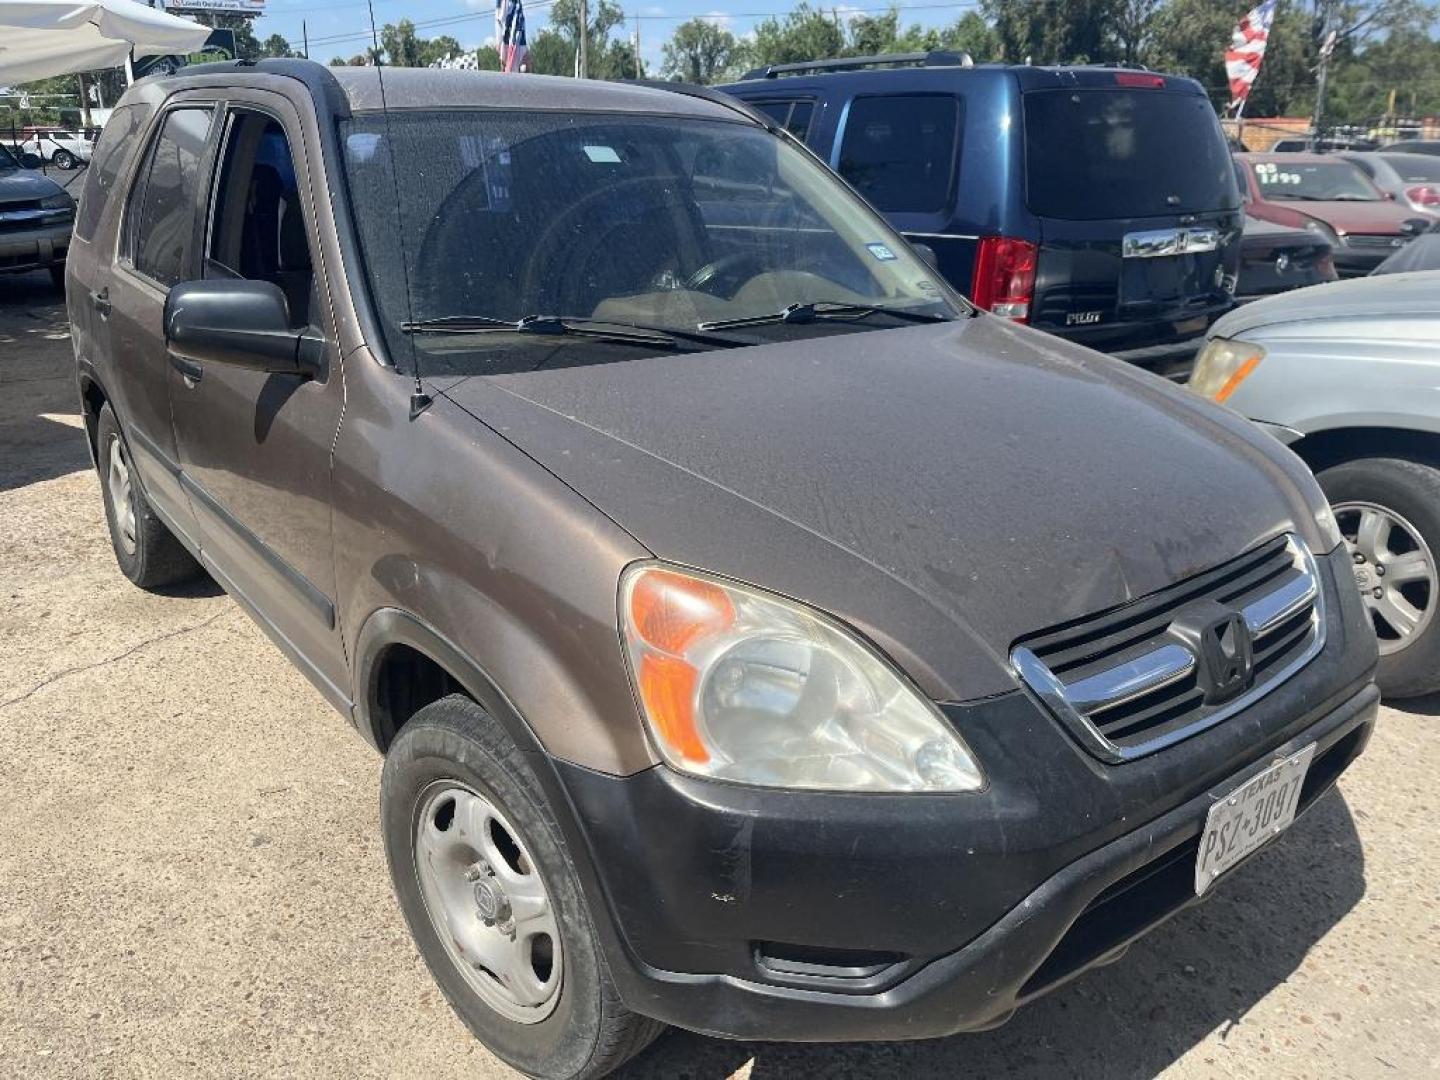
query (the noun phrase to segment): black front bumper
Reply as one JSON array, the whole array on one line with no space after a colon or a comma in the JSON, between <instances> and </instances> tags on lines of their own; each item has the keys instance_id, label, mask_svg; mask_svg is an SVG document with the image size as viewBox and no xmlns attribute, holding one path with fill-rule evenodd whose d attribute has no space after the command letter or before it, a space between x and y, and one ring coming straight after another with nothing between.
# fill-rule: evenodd
<instances>
[{"instance_id":1,"label":"black front bumper","mask_svg":"<svg viewBox=\"0 0 1440 1080\"><path fill-rule=\"evenodd\" d=\"M1379 697L1371 682L1376 651L1341 549L1322 563L1329 596L1327 649L1287 683L1229 721L1148 758L1113 767L1087 757L1032 700L1018 693L946 710L989 771L989 787L981 794L944 796L864 796L767 790L697 780L660 767L622 780L559 764L613 925L605 927L612 974L630 1008L688 1029L735 1038L828 1041L928 1038L995 1025L1021 1004L1120 952L1132 940L1196 900L1193 887L1195 851L1208 806L1276 759L1313 742L1317 748L1300 801L1302 811L1330 786L1368 741Z\"/></svg>"}]
</instances>

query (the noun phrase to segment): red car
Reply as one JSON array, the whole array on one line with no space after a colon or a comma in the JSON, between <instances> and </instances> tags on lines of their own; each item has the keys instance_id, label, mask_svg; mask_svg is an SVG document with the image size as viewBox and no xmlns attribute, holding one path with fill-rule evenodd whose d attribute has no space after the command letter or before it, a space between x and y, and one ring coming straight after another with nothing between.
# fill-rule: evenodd
<instances>
[{"instance_id":1,"label":"red car","mask_svg":"<svg viewBox=\"0 0 1440 1080\"><path fill-rule=\"evenodd\" d=\"M1331 242L1336 269L1342 277L1362 276L1427 228L1431 222L1383 192L1355 164L1329 155L1300 153L1234 154L1238 181L1250 216L1282 225L1307 229Z\"/></svg>"}]
</instances>

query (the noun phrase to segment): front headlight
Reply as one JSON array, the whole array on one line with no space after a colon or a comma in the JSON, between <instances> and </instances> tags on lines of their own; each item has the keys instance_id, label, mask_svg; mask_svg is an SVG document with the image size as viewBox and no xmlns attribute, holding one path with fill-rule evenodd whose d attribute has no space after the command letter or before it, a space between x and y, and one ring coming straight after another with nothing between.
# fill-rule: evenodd
<instances>
[{"instance_id":1,"label":"front headlight","mask_svg":"<svg viewBox=\"0 0 1440 1080\"><path fill-rule=\"evenodd\" d=\"M40 202L40 208L48 210L73 210L75 205L73 197L66 193L61 193L44 198Z\"/></svg>"},{"instance_id":2,"label":"front headlight","mask_svg":"<svg viewBox=\"0 0 1440 1080\"><path fill-rule=\"evenodd\" d=\"M1307 219L1304 223L1304 229L1324 238L1334 247L1340 247L1342 242L1339 234L1329 226L1315 219Z\"/></svg>"},{"instance_id":3,"label":"front headlight","mask_svg":"<svg viewBox=\"0 0 1440 1080\"><path fill-rule=\"evenodd\" d=\"M686 571L641 564L626 571L620 587L620 625L642 711L659 750L669 765L685 773L761 786L865 792L953 792L980 790L985 780L970 751L937 711L871 648L830 619L799 604L746 587Z\"/></svg>"},{"instance_id":4,"label":"front headlight","mask_svg":"<svg viewBox=\"0 0 1440 1080\"><path fill-rule=\"evenodd\" d=\"M1267 353L1261 345L1237 339L1226 339L1216 337L1207 342L1198 356L1188 384L1190 389L1217 402L1224 403L1255 369Z\"/></svg>"}]
</instances>

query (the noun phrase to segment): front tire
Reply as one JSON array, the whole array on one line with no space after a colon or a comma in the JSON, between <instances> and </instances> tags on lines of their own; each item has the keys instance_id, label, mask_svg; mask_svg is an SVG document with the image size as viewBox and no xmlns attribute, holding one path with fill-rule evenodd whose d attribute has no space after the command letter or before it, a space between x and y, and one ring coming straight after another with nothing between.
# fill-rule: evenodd
<instances>
[{"instance_id":1,"label":"front tire","mask_svg":"<svg viewBox=\"0 0 1440 1080\"><path fill-rule=\"evenodd\" d=\"M1357 585L1376 628L1381 653L1377 681L1385 697L1406 698L1440 691L1440 587L1435 558L1440 549L1440 469L1406 459L1366 458L1335 465L1316 474L1351 549Z\"/></svg>"},{"instance_id":2,"label":"front tire","mask_svg":"<svg viewBox=\"0 0 1440 1080\"><path fill-rule=\"evenodd\" d=\"M105 511L114 553L122 573L138 587L151 590L181 582L198 574L200 568L192 556L154 513L136 479L129 450L109 403L101 408L97 423L97 458Z\"/></svg>"},{"instance_id":3,"label":"front tire","mask_svg":"<svg viewBox=\"0 0 1440 1080\"><path fill-rule=\"evenodd\" d=\"M56 151L52 157L52 164L57 168L65 171L69 171L75 167L76 161L73 155L67 150L61 149Z\"/></svg>"},{"instance_id":4,"label":"front tire","mask_svg":"<svg viewBox=\"0 0 1440 1080\"><path fill-rule=\"evenodd\" d=\"M530 1076L553 1080L588 1080L606 1075L648 1045L664 1026L628 1010L620 1000L609 975L572 860L524 755L476 703L456 694L424 707L407 723L388 751L382 778L381 803L385 848L396 896L420 952L446 999L473 1034L503 1061Z\"/></svg>"}]
</instances>

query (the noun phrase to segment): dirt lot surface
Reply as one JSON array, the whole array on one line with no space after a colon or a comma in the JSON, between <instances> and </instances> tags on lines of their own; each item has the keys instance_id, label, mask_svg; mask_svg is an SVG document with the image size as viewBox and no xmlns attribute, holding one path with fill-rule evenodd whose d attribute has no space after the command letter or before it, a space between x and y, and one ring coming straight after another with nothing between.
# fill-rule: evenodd
<instances>
[{"instance_id":1,"label":"dirt lot surface","mask_svg":"<svg viewBox=\"0 0 1440 1080\"><path fill-rule=\"evenodd\" d=\"M43 274L0 280L0 1071L2 1077L497 1077L511 1074L468 1037L432 986L393 905L378 834L378 760L226 597L207 586L160 597L134 590L115 569L79 425L63 309ZM730 1044L678 1032L668 1034L624 1073L630 1078L815 1077L1432 1077L1440 1075L1440 798L1440 702L1385 711L1370 750L1333 793L1211 900L1138 943L1121 963L1086 976L989 1034L894 1046Z\"/></svg>"}]
</instances>

